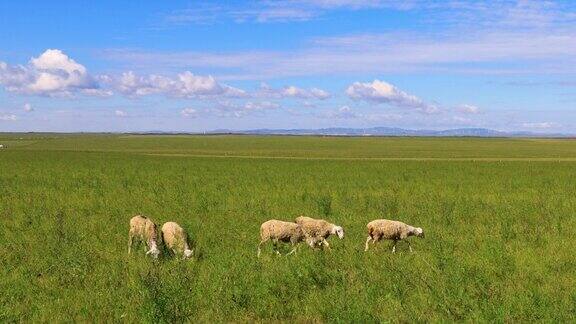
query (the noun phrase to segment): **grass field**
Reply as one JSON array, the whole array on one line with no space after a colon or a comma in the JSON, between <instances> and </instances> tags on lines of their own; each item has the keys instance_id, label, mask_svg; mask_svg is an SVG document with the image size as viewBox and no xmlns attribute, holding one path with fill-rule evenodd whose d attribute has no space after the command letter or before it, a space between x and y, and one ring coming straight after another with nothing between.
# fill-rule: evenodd
<instances>
[{"instance_id":1,"label":"grass field","mask_svg":"<svg viewBox=\"0 0 576 324\"><path fill-rule=\"evenodd\" d=\"M0 134L0 144L9 145L0 155L0 321L144 321L148 322L209 321L258 321L267 320L340 322L471 321L524 322L529 321L576 322L576 140L530 139L275 137L218 136L21 135ZM345 239L329 238L332 251L313 251L303 245L297 255L275 257L268 245L262 258L256 259L260 223L271 218L290 220L301 214L325 218L345 227ZM174 219L190 231L196 247L195 259L186 261L163 258L155 262L140 253L127 256L128 220L138 212L150 216L159 224ZM378 218L398 219L425 229L426 239L412 238L413 254L400 242L399 253L391 254L386 241L363 253L367 221Z\"/></svg>"}]
</instances>

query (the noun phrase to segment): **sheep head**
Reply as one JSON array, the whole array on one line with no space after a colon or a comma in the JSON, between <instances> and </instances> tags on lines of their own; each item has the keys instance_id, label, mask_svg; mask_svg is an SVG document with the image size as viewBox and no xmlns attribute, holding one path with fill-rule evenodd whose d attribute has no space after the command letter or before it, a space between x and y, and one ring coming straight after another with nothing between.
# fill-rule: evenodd
<instances>
[{"instance_id":1,"label":"sheep head","mask_svg":"<svg viewBox=\"0 0 576 324\"><path fill-rule=\"evenodd\" d=\"M424 232L422 228L419 227L414 229L414 235L418 237L424 238L425 237Z\"/></svg>"},{"instance_id":2,"label":"sheep head","mask_svg":"<svg viewBox=\"0 0 576 324\"><path fill-rule=\"evenodd\" d=\"M157 259L160 253L159 249L155 246L150 249L150 250L146 252L146 255L153 255L151 256L155 259Z\"/></svg>"},{"instance_id":3,"label":"sheep head","mask_svg":"<svg viewBox=\"0 0 576 324\"><path fill-rule=\"evenodd\" d=\"M342 239L344 238L344 231L342 227L334 225L332 229L331 234L335 234L338 235L339 238Z\"/></svg>"},{"instance_id":4,"label":"sheep head","mask_svg":"<svg viewBox=\"0 0 576 324\"><path fill-rule=\"evenodd\" d=\"M193 251L189 249L185 249L183 255L184 253L184 258L186 259L191 257L193 255Z\"/></svg>"}]
</instances>

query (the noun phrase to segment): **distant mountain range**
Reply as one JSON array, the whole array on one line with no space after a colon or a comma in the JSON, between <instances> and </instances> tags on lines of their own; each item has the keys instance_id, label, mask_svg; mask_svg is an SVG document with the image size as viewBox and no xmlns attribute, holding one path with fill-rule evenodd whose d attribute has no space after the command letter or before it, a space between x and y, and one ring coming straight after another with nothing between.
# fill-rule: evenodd
<instances>
[{"instance_id":1,"label":"distant mountain range","mask_svg":"<svg viewBox=\"0 0 576 324\"><path fill-rule=\"evenodd\" d=\"M257 135L315 135L338 136L414 136L463 137L574 137L575 135L564 134L560 133L555 134L520 131L507 132L481 128L463 128L443 130L414 130L390 127L374 127L372 128L332 128L310 129L265 129L243 130L231 130L223 129L206 132L206 134L234 134Z\"/></svg>"}]
</instances>

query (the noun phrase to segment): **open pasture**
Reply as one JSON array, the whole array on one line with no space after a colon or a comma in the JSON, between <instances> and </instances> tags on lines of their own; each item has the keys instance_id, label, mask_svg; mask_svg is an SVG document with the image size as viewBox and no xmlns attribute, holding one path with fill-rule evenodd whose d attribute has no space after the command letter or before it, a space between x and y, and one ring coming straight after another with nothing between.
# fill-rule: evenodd
<instances>
[{"instance_id":1,"label":"open pasture","mask_svg":"<svg viewBox=\"0 0 576 324\"><path fill-rule=\"evenodd\" d=\"M246 321L269 320L338 322L413 321L543 321L568 322L576 320L576 141L549 139L381 138L208 136L55 135L0 134L0 142L9 146L0 152L0 321ZM324 218L344 227L345 239L329 238L332 251L314 251L303 245L296 255L276 257L267 245L260 260L256 258L260 223L269 219L291 220L302 214ZM177 221L189 231L196 247L194 260L183 261L162 257L156 262L140 253L127 256L128 220L138 212L149 216L160 225L169 220ZM410 238L415 253L408 253L406 244L399 243L396 255L390 254L390 244L383 241L365 253L366 223L377 218L397 219L425 229L426 238Z\"/></svg>"}]
</instances>

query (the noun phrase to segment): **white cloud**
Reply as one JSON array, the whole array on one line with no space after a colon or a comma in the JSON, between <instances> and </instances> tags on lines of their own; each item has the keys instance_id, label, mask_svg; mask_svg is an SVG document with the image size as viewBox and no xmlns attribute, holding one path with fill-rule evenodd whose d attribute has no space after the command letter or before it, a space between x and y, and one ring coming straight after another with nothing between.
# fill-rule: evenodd
<instances>
[{"instance_id":1,"label":"white cloud","mask_svg":"<svg viewBox=\"0 0 576 324\"><path fill-rule=\"evenodd\" d=\"M256 92L254 96L258 97L279 98L287 98L312 99L323 100L328 99L331 95L327 91L317 88L304 89L294 86L287 86L280 89L275 89L271 87L266 83L262 83L259 88Z\"/></svg>"},{"instance_id":2,"label":"white cloud","mask_svg":"<svg viewBox=\"0 0 576 324\"><path fill-rule=\"evenodd\" d=\"M211 76L199 76L187 71L178 75L178 78L181 83L177 89L176 92L180 94L184 97L203 96L211 96L215 95L229 97L243 97L247 93L243 90L219 83Z\"/></svg>"},{"instance_id":3,"label":"white cloud","mask_svg":"<svg viewBox=\"0 0 576 324\"><path fill-rule=\"evenodd\" d=\"M48 49L42 54L37 58L33 58L30 60L30 64L39 70L61 70L66 72L70 74L76 74L83 75L87 72L85 67L71 59L60 50L56 49Z\"/></svg>"},{"instance_id":4,"label":"white cloud","mask_svg":"<svg viewBox=\"0 0 576 324\"><path fill-rule=\"evenodd\" d=\"M4 86L10 91L15 91L19 85L23 83L30 82L31 77L27 71L27 69L22 66L10 66L4 62L0 62L0 85Z\"/></svg>"},{"instance_id":5,"label":"white cloud","mask_svg":"<svg viewBox=\"0 0 576 324\"><path fill-rule=\"evenodd\" d=\"M363 116L362 115L358 113L353 111L350 107L345 105L345 106L340 107L339 109L335 111L331 111L326 114L326 117L330 118L341 119L353 119L360 118Z\"/></svg>"},{"instance_id":6,"label":"white cloud","mask_svg":"<svg viewBox=\"0 0 576 324\"><path fill-rule=\"evenodd\" d=\"M459 106L458 105L457 109L459 112L467 114L476 114L480 113L480 108L474 105L464 104Z\"/></svg>"},{"instance_id":7,"label":"white cloud","mask_svg":"<svg viewBox=\"0 0 576 324\"><path fill-rule=\"evenodd\" d=\"M237 22L251 21L255 21L260 23L275 22L305 21L317 16L317 13L309 10L305 10L300 8L276 6L277 7L270 7L263 9L248 10L238 11L233 13Z\"/></svg>"},{"instance_id":8,"label":"white cloud","mask_svg":"<svg viewBox=\"0 0 576 324\"><path fill-rule=\"evenodd\" d=\"M220 80L243 79L258 80L309 75L333 75L337 73L412 73L416 72L478 74L523 74L540 73L563 74L576 72L576 28L576 10L570 1L510 0L499 1L485 0L428 1L420 0L308 0L279 0L237 5L223 4L216 6L196 6L179 17L196 14L204 22L206 16L217 15L215 21L229 19L238 21L238 12L246 13L241 21L256 21L263 12L289 8L294 9L294 20L307 20L301 11L311 13L308 17L317 17L331 10L386 9L410 10L415 8L415 19L429 27L425 31L416 27L404 31L340 35L333 37L322 37L297 48L280 51L197 52L173 53L147 53L126 51L111 54L133 64L145 64L149 62L169 68L209 67L222 70L218 76Z\"/></svg>"},{"instance_id":9,"label":"white cloud","mask_svg":"<svg viewBox=\"0 0 576 324\"><path fill-rule=\"evenodd\" d=\"M219 82L212 76L202 76L186 71L173 77L152 74L144 76L140 76L131 71L123 73L117 77L107 75L91 76L85 67L75 61L59 50L49 49L37 58L32 58L27 66L18 65L12 66L0 61L0 84L8 91L24 94L54 96L70 96L77 94L105 97L112 96L115 90L125 95L134 97L155 94L161 94L172 97L189 98L224 97L231 98L243 97L247 95L245 91Z\"/></svg>"},{"instance_id":10,"label":"white cloud","mask_svg":"<svg viewBox=\"0 0 576 324\"><path fill-rule=\"evenodd\" d=\"M576 72L576 60L573 55L576 51L576 30L545 30L516 31L504 30L500 31L478 30L465 33L461 31L449 31L432 34L416 33L368 34L318 39L305 49L290 49L283 51L241 51L224 53L200 52L162 53L124 50L111 50L104 53L107 58L129 64L137 68L148 68L152 66L159 69L208 68L217 73L220 80L260 80L300 76L360 73L450 73L487 75L542 73L563 74Z\"/></svg>"},{"instance_id":11,"label":"white cloud","mask_svg":"<svg viewBox=\"0 0 576 324\"><path fill-rule=\"evenodd\" d=\"M129 71L122 74L118 79L114 85L120 93L130 96L143 96L158 93L162 91L166 91L170 88L173 81L167 78L154 75L146 77L139 77L133 71ZM111 78L106 81L111 82Z\"/></svg>"},{"instance_id":12,"label":"white cloud","mask_svg":"<svg viewBox=\"0 0 576 324\"><path fill-rule=\"evenodd\" d=\"M119 110L115 110L115 116L120 117L127 117L127 113L125 111Z\"/></svg>"},{"instance_id":13,"label":"white cloud","mask_svg":"<svg viewBox=\"0 0 576 324\"><path fill-rule=\"evenodd\" d=\"M34 109L30 103L25 103L23 106L23 110L26 112L30 112L34 111Z\"/></svg>"},{"instance_id":14,"label":"white cloud","mask_svg":"<svg viewBox=\"0 0 576 324\"><path fill-rule=\"evenodd\" d=\"M32 58L27 66L8 66L6 63L0 62L0 85L4 86L8 91L13 92L27 94L53 96L69 96L77 92L87 91L85 94L91 95L90 91L98 90L98 85L95 79L89 75L85 67L70 58L60 50L54 49L49 49L36 58Z\"/></svg>"},{"instance_id":15,"label":"white cloud","mask_svg":"<svg viewBox=\"0 0 576 324\"><path fill-rule=\"evenodd\" d=\"M355 82L347 88L346 93L350 98L375 103L383 103L402 108L414 109L420 112L427 113L433 113L438 111L438 107L426 103L414 95L411 95L384 81L376 80L370 83L365 83Z\"/></svg>"},{"instance_id":16,"label":"white cloud","mask_svg":"<svg viewBox=\"0 0 576 324\"><path fill-rule=\"evenodd\" d=\"M80 92L80 93L88 96L101 97L109 97L114 95L114 93L112 90L102 89L82 89Z\"/></svg>"},{"instance_id":17,"label":"white cloud","mask_svg":"<svg viewBox=\"0 0 576 324\"><path fill-rule=\"evenodd\" d=\"M322 16L330 10L341 9L349 9L353 10L385 8L403 10L415 7L415 0L392 1L388 0L277 0L273 1L263 1L251 3L243 1L241 7L227 2L217 5L202 3L195 4L193 8L177 10L165 16L165 23L175 25L198 24L209 24L228 19L238 23L254 22L259 23L276 23L300 21L307 21Z\"/></svg>"},{"instance_id":18,"label":"white cloud","mask_svg":"<svg viewBox=\"0 0 576 324\"><path fill-rule=\"evenodd\" d=\"M206 24L212 24L216 22L229 19L237 23L255 22L259 23L305 21L309 20L317 16L319 12L291 5L287 5L280 0L275 2L264 2L251 6L251 5L240 7L225 5L198 4L191 8L176 11L164 16L164 22L169 25Z\"/></svg>"},{"instance_id":19,"label":"white cloud","mask_svg":"<svg viewBox=\"0 0 576 324\"><path fill-rule=\"evenodd\" d=\"M198 112L196 109L192 108L186 108L182 110L181 113L182 116L188 118L194 118L198 117Z\"/></svg>"},{"instance_id":20,"label":"white cloud","mask_svg":"<svg viewBox=\"0 0 576 324\"><path fill-rule=\"evenodd\" d=\"M561 126L559 123L553 122L529 122L525 123L522 123L521 126L525 128L534 129L546 129L557 128Z\"/></svg>"},{"instance_id":21,"label":"white cloud","mask_svg":"<svg viewBox=\"0 0 576 324\"><path fill-rule=\"evenodd\" d=\"M264 102L248 102L244 104L244 109L249 110L255 111L260 110L266 110L277 109L281 106L280 105L276 103L267 101L262 101Z\"/></svg>"},{"instance_id":22,"label":"white cloud","mask_svg":"<svg viewBox=\"0 0 576 324\"><path fill-rule=\"evenodd\" d=\"M322 118L337 119L361 119L367 121L373 122L390 121L396 121L402 119L402 116L398 114L369 113L368 114L359 112L348 106L344 105L336 110L329 111L324 113L317 114L315 115Z\"/></svg>"},{"instance_id":23,"label":"white cloud","mask_svg":"<svg viewBox=\"0 0 576 324\"><path fill-rule=\"evenodd\" d=\"M306 4L329 9L340 8L345 7L353 9L376 8L388 7L389 8L406 8L407 5L414 6L414 0L397 1L383 0L302 0L298 1L293 1L293 2L302 4Z\"/></svg>"},{"instance_id":24,"label":"white cloud","mask_svg":"<svg viewBox=\"0 0 576 324\"><path fill-rule=\"evenodd\" d=\"M286 98L312 99L323 100L332 96L327 91L317 88L313 88L305 89L294 86L288 86L279 89L275 89L264 83L255 92L250 92L218 82L213 76L196 75L189 71L178 74L174 77L152 74L141 76L132 71L122 73L119 77L109 76L99 76L98 80L102 83L122 94L131 97L137 97L151 95L164 95L169 97L180 98L220 99L225 98L273 98L277 99Z\"/></svg>"},{"instance_id":25,"label":"white cloud","mask_svg":"<svg viewBox=\"0 0 576 324\"><path fill-rule=\"evenodd\" d=\"M299 88L294 86L289 86L284 88L281 92L282 96L287 97L292 97L306 99L312 99L312 98L321 100L326 99L330 97L329 93L323 90L317 88L313 88L308 90Z\"/></svg>"},{"instance_id":26,"label":"white cloud","mask_svg":"<svg viewBox=\"0 0 576 324\"><path fill-rule=\"evenodd\" d=\"M118 79L108 78L106 82L111 83L113 87L117 88L122 94L130 96L142 96L156 94L162 94L167 96L189 98L218 97L241 97L246 96L246 91L219 83L211 76L204 76L196 75L188 71L179 74L174 78L158 75L137 76L133 71L123 73Z\"/></svg>"},{"instance_id":27,"label":"white cloud","mask_svg":"<svg viewBox=\"0 0 576 324\"><path fill-rule=\"evenodd\" d=\"M15 121L17 120L17 116L13 114L0 114L0 121Z\"/></svg>"}]
</instances>

